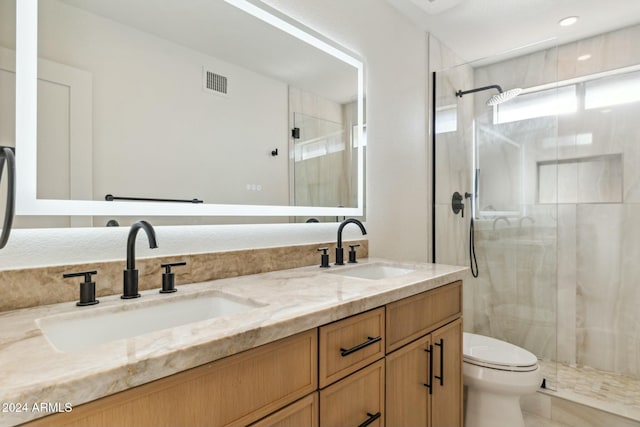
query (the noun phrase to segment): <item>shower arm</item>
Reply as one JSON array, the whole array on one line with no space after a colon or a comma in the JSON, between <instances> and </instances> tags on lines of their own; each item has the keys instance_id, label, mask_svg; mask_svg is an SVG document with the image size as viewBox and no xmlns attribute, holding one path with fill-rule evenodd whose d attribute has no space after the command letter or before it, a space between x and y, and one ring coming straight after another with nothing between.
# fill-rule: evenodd
<instances>
[{"instance_id":1,"label":"shower arm","mask_svg":"<svg viewBox=\"0 0 640 427\"><path fill-rule=\"evenodd\" d=\"M465 91L459 90L455 93L457 97L462 97L462 96L467 94L474 93L491 89L497 89L499 93L503 93L501 86L497 85L488 85L490 86L486 86L469 90Z\"/></svg>"}]
</instances>

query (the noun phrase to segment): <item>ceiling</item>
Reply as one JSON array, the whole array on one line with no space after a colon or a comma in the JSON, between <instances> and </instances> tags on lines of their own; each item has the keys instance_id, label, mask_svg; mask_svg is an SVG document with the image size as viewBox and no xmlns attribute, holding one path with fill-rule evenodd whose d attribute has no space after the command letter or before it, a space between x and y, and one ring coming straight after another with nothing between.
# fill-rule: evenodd
<instances>
[{"instance_id":1,"label":"ceiling","mask_svg":"<svg viewBox=\"0 0 640 427\"><path fill-rule=\"evenodd\" d=\"M407 16L421 28L432 34L467 62L481 61L481 63L488 63L546 48L632 25L640 22L640 0L386 0ZM569 27L560 27L558 20L569 16L580 16L579 22Z\"/></svg>"}]
</instances>

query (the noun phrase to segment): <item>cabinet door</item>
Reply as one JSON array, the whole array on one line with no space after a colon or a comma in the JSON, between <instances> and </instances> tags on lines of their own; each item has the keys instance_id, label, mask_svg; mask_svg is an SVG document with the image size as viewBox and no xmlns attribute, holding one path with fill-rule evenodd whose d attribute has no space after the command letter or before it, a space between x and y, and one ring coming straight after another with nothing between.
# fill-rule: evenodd
<instances>
[{"instance_id":1,"label":"cabinet door","mask_svg":"<svg viewBox=\"0 0 640 427\"><path fill-rule=\"evenodd\" d=\"M320 427L366 426L377 427L384 427L384 396L385 364L383 359L369 366L320 391Z\"/></svg>"},{"instance_id":2,"label":"cabinet door","mask_svg":"<svg viewBox=\"0 0 640 427\"><path fill-rule=\"evenodd\" d=\"M251 427L318 427L318 392L314 393L298 401L293 403L271 415L251 425Z\"/></svg>"},{"instance_id":3,"label":"cabinet door","mask_svg":"<svg viewBox=\"0 0 640 427\"><path fill-rule=\"evenodd\" d=\"M428 368L431 355L428 351L430 347L430 335L406 346L387 356L386 361L386 426L391 427L415 427L428 425L430 402Z\"/></svg>"},{"instance_id":4,"label":"cabinet door","mask_svg":"<svg viewBox=\"0 0 640 427\"><path fill-rule=\"evenodd\" d=\"M462 369L462 318L446 325L432 333L433 355L434 359L433 366L433 371L432 418L432 427L457 427L462 426L462 392L463 388Z\"/></svg>"}]
</instances>

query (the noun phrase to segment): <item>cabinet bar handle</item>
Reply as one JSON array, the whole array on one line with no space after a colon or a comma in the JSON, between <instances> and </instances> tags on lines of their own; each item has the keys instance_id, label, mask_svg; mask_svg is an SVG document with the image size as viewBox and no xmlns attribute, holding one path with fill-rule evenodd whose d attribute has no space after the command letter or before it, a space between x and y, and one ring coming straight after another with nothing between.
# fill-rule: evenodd
<instances>
[{"instance_id":1,"label":"cabinet bar handle","mask_svg":"<svg viewBox=\"0 0 640 427\"><path fill-rule=\"evenodd\" d=\"M438 343L435 343L436 346L440 347L440 375L434 377L440 381L440 385L443 386L444 384L444 340L440 339Z\"/></svg>"},{"instance_id":2,"label":"cabinet bar handle","mask_svg":"<svg viewBox=\"0 0 640 427\"><path fill-rule=\"evenodd\" d=\"M428 361L429 366L428 383L424 384L424 386L428 388L429 392L429 394L432 394L433 390L432 391L433 375L433 346L430 344L428 349L423 350L428 354L429 363Z\"/></svg>"},{"instance_id":3,"label":"cabinet bar handle","mask_svg":"<svg viewBox=\"0 0 640 427\"><path fill-rule=\"evenodd\" d=\"M374 414L367 412L367 416L370 417L357 427L365 427L372 423L376 420L381 417L381 412L378 412Z\"/></svg>"},{"instance_id":4,"label":"cabinet bar handle","mask_svg":"<svg viewBox=\"0 0 640 427\"><path fill-rule=\"evenodd\" d=\"M372 337L368 337L367 336L368 340L349 349L345 349L341 348L340 350L342 358L343 357L344 357L355 352L360 350L366 347L382 340L382 336L379 336L374 338Z\"/></svg>"}]
</instances>

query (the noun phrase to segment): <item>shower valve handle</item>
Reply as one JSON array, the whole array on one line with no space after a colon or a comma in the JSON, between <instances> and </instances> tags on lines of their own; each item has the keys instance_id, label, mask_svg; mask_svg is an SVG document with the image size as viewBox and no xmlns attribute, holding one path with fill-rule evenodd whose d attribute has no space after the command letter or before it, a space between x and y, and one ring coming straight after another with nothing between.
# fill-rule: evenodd
<instances>
[{"instance_id":1,"label":"shower valve handle","mask_svg":"<svg viewBox=\"0 0 640 427\"><path fill-rule=\"evenodd\" d=\"M452 198L451 206L454 213L455 214L461 213L462 218L464 218L464 209L463 196L457 191L453 193Z\"/></svg>"}]
</instances>

